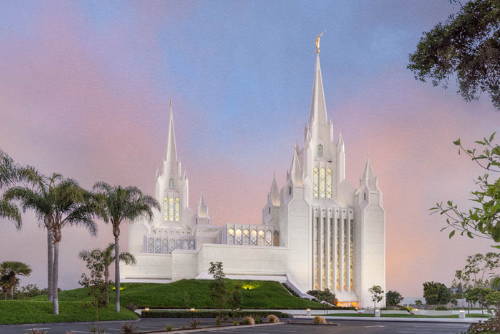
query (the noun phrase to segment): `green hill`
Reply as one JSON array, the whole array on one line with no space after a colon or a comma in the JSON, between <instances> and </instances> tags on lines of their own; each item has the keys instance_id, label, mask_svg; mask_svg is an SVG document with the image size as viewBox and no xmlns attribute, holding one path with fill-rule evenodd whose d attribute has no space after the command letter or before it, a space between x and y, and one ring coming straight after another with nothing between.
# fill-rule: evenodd
<instances>
[{"instance_id":1,"label":"green hill","mask_svg":"<svg viewBox=\"0 0 500 334\"><path fill-rule=\"evenodd\" d=\"M122 306L133 305L139 307L162 308L214 308L210 293L211 280L181 280L171 283L123 283L121 292ZM242 297L242 303L241 308L256 309L322 309L323 305L315 302L293 296L284 286L277 282L269 281L257 281L227 280L228 285L232 288L240 286ZM87 290L82 288L80 289L68 290L60 292L60 301L80 301L88 299ZM35 299L41 300L45 297L41 296Z\"/></svg>"},{"instance_id":2,"label":"green hill","mask_svg":"<svg viewBox=\"0 0 500 334\"><path fill-rule=\"evenodd\" d=\"M0 324L14 324L37 323L60 322L91 321L96 321L96 310L83 302L74 302L64 301L60 302L60 315L57 316L52 314L52 304L47 301L19 300L0 300ZM111 305L105 309L101 309L99 313L99 320L133 320L138 318L136 314L124 308L120 313L116 313L113 306Z\"/></svg>"}]
</instances>

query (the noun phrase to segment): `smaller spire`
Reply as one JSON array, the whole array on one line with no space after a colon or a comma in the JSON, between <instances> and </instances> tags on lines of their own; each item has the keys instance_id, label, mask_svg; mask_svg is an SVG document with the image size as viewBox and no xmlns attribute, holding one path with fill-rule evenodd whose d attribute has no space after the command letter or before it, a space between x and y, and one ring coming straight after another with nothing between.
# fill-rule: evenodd
<instances>
[{"instance_id":1,"label":"smaller spire","mask_svg":"<svg viewBox=\"0 0 500 334\"><path fill-rule=\"evenodd\" d=\"M379 189L378 188L378 180L374 173L371 165L370 160L367 160L364 170L363 175L360 181L360 184L365 186L374 191Z\"/></svg>"},{"instance_id":2,"label":"smaller spire","mask_svg":"<svg viewBox=\"0 0 500 334\"><path fill-rule=\"evenodd\" d=\"M208 207L205 202L205 200L203 194L201 194L201 195L198 207L198 217L200 217L204 218L208 217Z\"/></svg>"},{"instance_id":3,"label":"smaller spire","mask_svg":"<svg viewBox=\"0 0 500 334\"><path fill-rule=\"evenodd\" d=\"M299 149L297 145L295 145L293 154L291 170L290 171L291 176L293 184L296 185L302 185L303 183L303 173L301 164L299 156Z\"/></svg>"},{"instance_id":4,"label":"smaller spire","mask_svg":"<svg viewBox=\"0 0 500 334\"><path fill-rule=\"evenodd\" d=\"M270 196L270 201L273 206L280 206L280 196L278 186L276 180L275 174L273 174L273 179L271 187Z\"/></svg>"},{"instance_id":5,"label":"smaller spire","mask_svg":"<svg viewBox=\"0 0 500 334\"><path fill-rule=\"evenodd\" d=\"M339 137L337 145L339 151L345 151L345 147L343 137L341 131L339 134Z\"/></svg>"}]
</instances>

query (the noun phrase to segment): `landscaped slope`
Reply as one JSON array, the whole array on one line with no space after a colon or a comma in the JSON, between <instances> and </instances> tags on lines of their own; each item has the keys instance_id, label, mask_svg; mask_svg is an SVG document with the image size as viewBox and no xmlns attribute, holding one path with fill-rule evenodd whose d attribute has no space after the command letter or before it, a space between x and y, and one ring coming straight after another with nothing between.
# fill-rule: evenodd
<instances>
[{"instance_id":1,"label":"landscaped slope","mask_svg":"<svg viewBox=\"0 0 500 334\"><path fill-rule=\"evenodd\" d=\"M97 318L96 310L85 303L81 302L74 302L64 301L60 302L60 315L57 316L52 314L52 304L47 301L17 300L7 300L5 301L0 301L0 324L13 324L36 323L59 322L91 321L95 321ZM126 309L119 313L114 312L113 306L111 304L108 308L99 310L99 320L130 320L137 319L137 315Z\"/></svg>"},{"instance_id":2,"label":"landscaped slope","mask_svg":"<svg viewBox=\"0 0 500 334\"><path fill-rule=\"evenodd\" d=\"M122 298L122 306L135 305L139 307L162 308L214 308L212 300L210 296L210 288L211 280L181 280L169 284L153 283L128 283L122 284L123 288L121 292ZM241 308L258 309L287 309L324 308L321 304L296 297L290 294L280 283L271 281L255 281L227 280L227 284L232 288L240 286L242 297L242 301ZM60 300L65 301L79 301L88 298L86 289L65 290L60 293Z\"/></svg>"}]
</instances>

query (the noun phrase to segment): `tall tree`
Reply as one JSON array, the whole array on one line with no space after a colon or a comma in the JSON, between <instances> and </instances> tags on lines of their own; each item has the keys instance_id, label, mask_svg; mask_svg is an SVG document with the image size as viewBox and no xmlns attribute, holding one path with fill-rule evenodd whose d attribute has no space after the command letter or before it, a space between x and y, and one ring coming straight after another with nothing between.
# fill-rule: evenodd
<instances>
[{"instance_id":1,"label":"tall tree","mask_svg":"<svg viewBox=\"0 0 500 334\"><path fill-rule=\"evenodd\" d=\"M46 228L49 233L49 240L53 248L53 260L49 262L49 270L52 274L50 279L52 284L50 286L52 298L54 314L59 314L58 287L59 259L59 248L62 237L62 232L65 227L69 225L79 225L88 229L91 234L95 235L96 231L96 226L92 219L96 209L92 194L86 191L78 185L76 181L62 177L61 175L55 174L48 178L44 177L37 187L33 188L24 186L17 186L9 189L5 192L4 197L7 201L15 200L19 201L24 211L33 210L37 216L41 224Z\"/></svg>"},{"instance_id":2,"label":"tall tree","mask_svg":"<svg viewBox=\"0 0 500 334\"><path fill-rule=\"evenodd\" d=\"M433 282L423 282L423 295L428 305L432 305L445 304L449 303L451 299L451 293L449 289L443 283Z\"/></svg>"},{"instance_id":3,"label":"tall tree","mask_svg":"<svg viewBox=\"0 0 500 334\"><path fill-rule=\"evenodd\" d=\"M106 223L111 223L113 231L114 241L114 254L120 254L119 244L119 240L121 229L121 224L125 222L132 222L141 217L145 217L150 220L153 218L153 208L160 209L158 202L153 197L143 194L139 188L130 186L128 187L116 186L112 186L104 182L99 182L94 185L95 196L98 198L99 203L97 213ZM120 312L120 261L115 261L115 289L116 295L115 306L116 312Z\"/></svg>"},{"instance_id":4,"label":"tall tree","mask_svg":"<svg viewBox=\"0 0 500 334\"><path fill-rule=\"evenodd\" d=\"M26 264L21 262L11 261L7 261L0 263L0 283L5 294L10 293L11 299L14 299L14 295L16 287L19 283L19 276L30 276L32 269Z\"/></svg>"},{"instance_id":5,"label":"tall tree","mask_svg":"<svg viewBox=\"0 0 500 334\"><path fill-rule=\"evenodd\" d=\"M116 258L114 251L115 249L115 243L111 243L103 250L96 249L91 251L85 250L80 252L79 256L82 260L87 261L92 257L93 252L100 251L104 268L103 271L104 280L106 283L106 289L105 294L106 304L109 304L109 293L108 288L110 280L109 279L110 272L109 267L115 262ZM123 262L128 265L131 264L136 264L136 259L131 253L127 252L121 252L119 256L119 261Z\"/></svg>"},{"instance_id":6,"label":"tall tree","mask_svg":"<svg viewBox=\"0 0 500 334\"><path fill-rule=\"evenodd\" d=\"M403 297L399 292L395 291L388 291L386 294L386 302L387 306L398 306L403 299Z\"/></svg>"},{"instance_id":7,"label":"tall tree","mask_svg":"<svg viewBox=\"0 0 500 334\"><path fill-rule=\"evenodd\" d=\"M481 92L488 93L495 108L500 109L500 94L499 90L500 66L500 6L498 0L472 0L463 5L457 13L450 16L446 22L437 24L431 31L425 32L417 46L417 50L409 56L410 62L408 68L414 72L416 79L423 81L430 79L435 86L443 82L445 87L451 77L456 77L458 84L458 91L467 102L476 99ZM459 1L452 1L459 4Z\"/></svg>"}]
</instances>

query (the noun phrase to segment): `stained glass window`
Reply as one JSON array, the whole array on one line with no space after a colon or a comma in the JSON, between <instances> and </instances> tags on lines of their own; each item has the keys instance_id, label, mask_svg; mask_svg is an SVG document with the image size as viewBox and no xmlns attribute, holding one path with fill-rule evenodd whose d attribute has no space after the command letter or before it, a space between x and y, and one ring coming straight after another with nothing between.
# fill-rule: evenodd
<instances>
[{"instance_id":1,"label":"stained glass window","mask_svg":"<svg viewBox=\"0 0 500 334\"><path fill-rule=\"evenodd\" d=\"M171 197L169 196L164 199L164 219L167 221L180 221L180 198L178 197Z\"/></svg>"},{"instance_id":2,"label":"stained glass window","mask_svg":"<svg viewBox=\"0 0 500 334\"><path fill-rule=\"evenodd\" d=\"M322 168L324 167L319 168L315 167L313 170L313 198L330 199L332 198L332 188L333 172L331 168Z\"/></svg>"}]
</instances>

